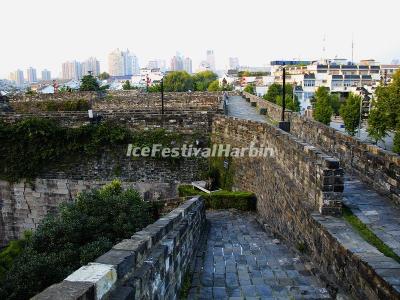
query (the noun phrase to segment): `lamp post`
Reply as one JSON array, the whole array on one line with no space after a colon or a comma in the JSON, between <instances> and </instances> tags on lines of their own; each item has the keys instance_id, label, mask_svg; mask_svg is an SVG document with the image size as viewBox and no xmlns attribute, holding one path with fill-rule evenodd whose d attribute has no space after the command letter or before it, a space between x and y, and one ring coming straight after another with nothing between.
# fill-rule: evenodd
<instances>
[{"instance_id":1,"label":"lamp post","mask_svg":"<svg viewBox=\"0 0 400 300\"><path fill-rule=\"evenodd\" d=\"M286 103L285 99L286 95L285 87L286 81L286 71L285 66L283 66L282 71L283 82L282 95L282 108L281 121L284 122L285 120L285 113Z\"/></svg>"}]
</instances>

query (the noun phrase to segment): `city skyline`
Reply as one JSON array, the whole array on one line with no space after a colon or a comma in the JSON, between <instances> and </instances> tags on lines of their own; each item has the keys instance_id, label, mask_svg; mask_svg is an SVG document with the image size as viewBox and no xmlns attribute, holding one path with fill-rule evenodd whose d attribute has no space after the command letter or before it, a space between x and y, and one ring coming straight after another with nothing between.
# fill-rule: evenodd
<instances>
[{"instance_id":1,"label":"city skyline","mask_svg":"<svg viewBox=\"0 0 400 300\"><path fill-rule=\"evenodd\" d=\"M149 60L159 59L169 61L178 50L193 60L193 70L205 59L204 54L209 48L215 51L216 69L223 69L229 65L229 57L238 57L242 65L262 66L274 59L317 59L323 56L351 58L351 45L354 40L354 60L373 58L383 63L390 63L392 59L400 58L400 40L392 37L400 4L393 0L383 0L378 7L372 0L365 1L361 4L342 0L334 2L335 6L328 9L322 6L319 1L309 0L305 2L285 1L267 3L251 0L244 5L237 1L220 1L216 3L208 0L192 4L185 15L182 10L183 1L177 0L165 2L157 1L150 3L127 3L117 0L113 5L118 13L110 14L109 8L92 1L69 1L67 6L63 1L42 0L37 2L23 1L25 9L21 10L21 4L5 0L2 5L7 14L2 15L0 26L7 28L8 24L16 24L12 30L8 30L3 33L3 40L7 41L7 47L2 49L0 55L0 78L7 78L10 72L32 66L38 70L49 69L55 77L59 77L61 62L74 60L83 61L89 57L96 57L102 66L102 70L107 70L107 54L115 48L129 49L139 58L140 66L145 66ZM36 34L26 34L23 39L19 34L25 31L34 28L46 28L46 35L59 42L37 41ZM90 18L83 18L76 22L62 22L78 7L83 14L91 14L94 7L96 14L96 23ZM63 8L63 12L51 13L42 7L56 7L58 2ZM343 22L335 18L328 18L332 13L352 16ZM226 19L237 18L243 26L227 25ZM102 20L116 26L102 26L98 20ZM146 30L134 30L139 24L145 24ZM149 10L152 14L151 22L147 16ZM130 18L132 11L135 11L134 18ZM366 15L371 15L367 22ZM20 22L15 23L16 17ZM95 30L90 30L94 25Z\"/></svg>"}]
</instances>

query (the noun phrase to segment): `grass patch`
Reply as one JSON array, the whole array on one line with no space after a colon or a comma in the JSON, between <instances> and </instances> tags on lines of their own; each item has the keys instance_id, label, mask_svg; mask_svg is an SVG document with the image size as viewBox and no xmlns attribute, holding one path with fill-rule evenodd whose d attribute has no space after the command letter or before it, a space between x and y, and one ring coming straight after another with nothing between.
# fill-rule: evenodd
<instances>
[{"instance_id":1,"label":"grass patch","mask_svg":"<svg viewBox=\"0 0 400 300\"><path fill-rule=\"evenodd\" d=\"M400 263L400 257L388 246L371 231L358 217L354 215L352 211L347 207L343 205L343 216L346 221L364 238L364 240L375 247L382 253L386 256L391 258Z\"/></svg>"},{"instance_id":2,"label":"grass patch","mask_svg":"<svg viewBox=\"0 0 400 300\"><path fill-rule=\"evenodd\" d=\"M187 299L188 297L191 286L191 277L192 279L191 273L187 269L183 278L181 288L179 294L180 295L179 299Z\"/></svg>"},{"instance_id":3,"label":"grass patch","mask_svg":"<svg viewBox=\"0 0 400 300\"><path fill-rule=\"evenodd\" d=\"M209 194L200 191L196 189L190 185L180 185L178 188L179 196L183 197L200 195L204 198L206 207L208 209L228 209L233 208L244 211L252 211L256 210L256 198L254 193L248 192L234 192L223 190L219 191Z\"/></svg>"}]
</instances>

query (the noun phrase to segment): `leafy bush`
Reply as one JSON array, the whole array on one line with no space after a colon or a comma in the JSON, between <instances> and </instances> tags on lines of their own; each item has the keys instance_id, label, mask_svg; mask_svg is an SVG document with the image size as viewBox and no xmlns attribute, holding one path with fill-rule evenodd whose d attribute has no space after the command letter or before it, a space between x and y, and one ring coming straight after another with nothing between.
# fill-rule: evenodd
<instances>
[{"instance_id":1,"label":"leafy bush","mask_svg":"<svg viewBox=\"0 0 400 300\"><path fill-rule=\"evenodd\" d=\"M223 190L214 192L210 194L196 190L193 186L189 185L180 185L178 188L179 196L183 197L200 195L205 199L206 208L211 209L227 209L234 208L240 210L247 211L256 209L256 198L254 193L248 192L232 192Z\"/></svg>"},{"instance_id":2,"label":"leafy bush","mask_svg":"<svg viewBox=\"0 0 400 300\"><path fill-rule=\"evenodd\" d=\"M123 191L120 182L114 181L100 189L80 194L75 202L61 205L59 215L48 215L40 224L36 231L28 241L21 254L16 258L1 282L0 299L27 299L54 283L59 282L82 265L94 260L112 247L113 244L132 235L154 221L152 208L150 203L143 201L137 191L130 189Z\"/></svg>"}]
</instances>

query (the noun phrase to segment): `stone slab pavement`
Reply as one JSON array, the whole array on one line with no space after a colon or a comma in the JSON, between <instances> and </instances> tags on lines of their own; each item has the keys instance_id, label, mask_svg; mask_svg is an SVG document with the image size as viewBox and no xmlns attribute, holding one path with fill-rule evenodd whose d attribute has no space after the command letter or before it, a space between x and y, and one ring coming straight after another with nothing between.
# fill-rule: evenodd
<instances>
[{"instance_id":1,"label":"stone slab pavement","mask_svg":"<svg viewBox=\"0 0 400 300\"><path fill-rule=\"evenodd\" d=\"M228 115L233 117L237 117L237 118L256 121L264 123L268 121L267 120L265 116L260 114L259 113L255 107L252 107L250 103L246 101L243 97L239 96L230 96L228 99Z\"/></svg>"},{"instance_id":2,"label":"stone slab pavement","mask_svg":"<svg viewBox=\"0 0 400 300\"><path fill-rule=\"evenodd\" d=\"M296 299L332 299L324 286L310 271L311 265L301 257L293 252L270 233L264 230L255 219L255 214L239 212L231 210L207 211L207 218L209 222L209 231L191 266L193 277L188 299Z\"/></svg>"},{"instance_id":3,"label":"stone slab pavement","mask_svg":"<svg viewBox=\"0 0 400 300\"><path fill-rule=\"evenodd\" d=\"M356 177L346 176L343 197L343 202L356 216L388 246L393 249L396 254L400 256L400 208L392 203L391 200L379 194L369 186L361 181Z\"/></svg>"}]
</instances>

